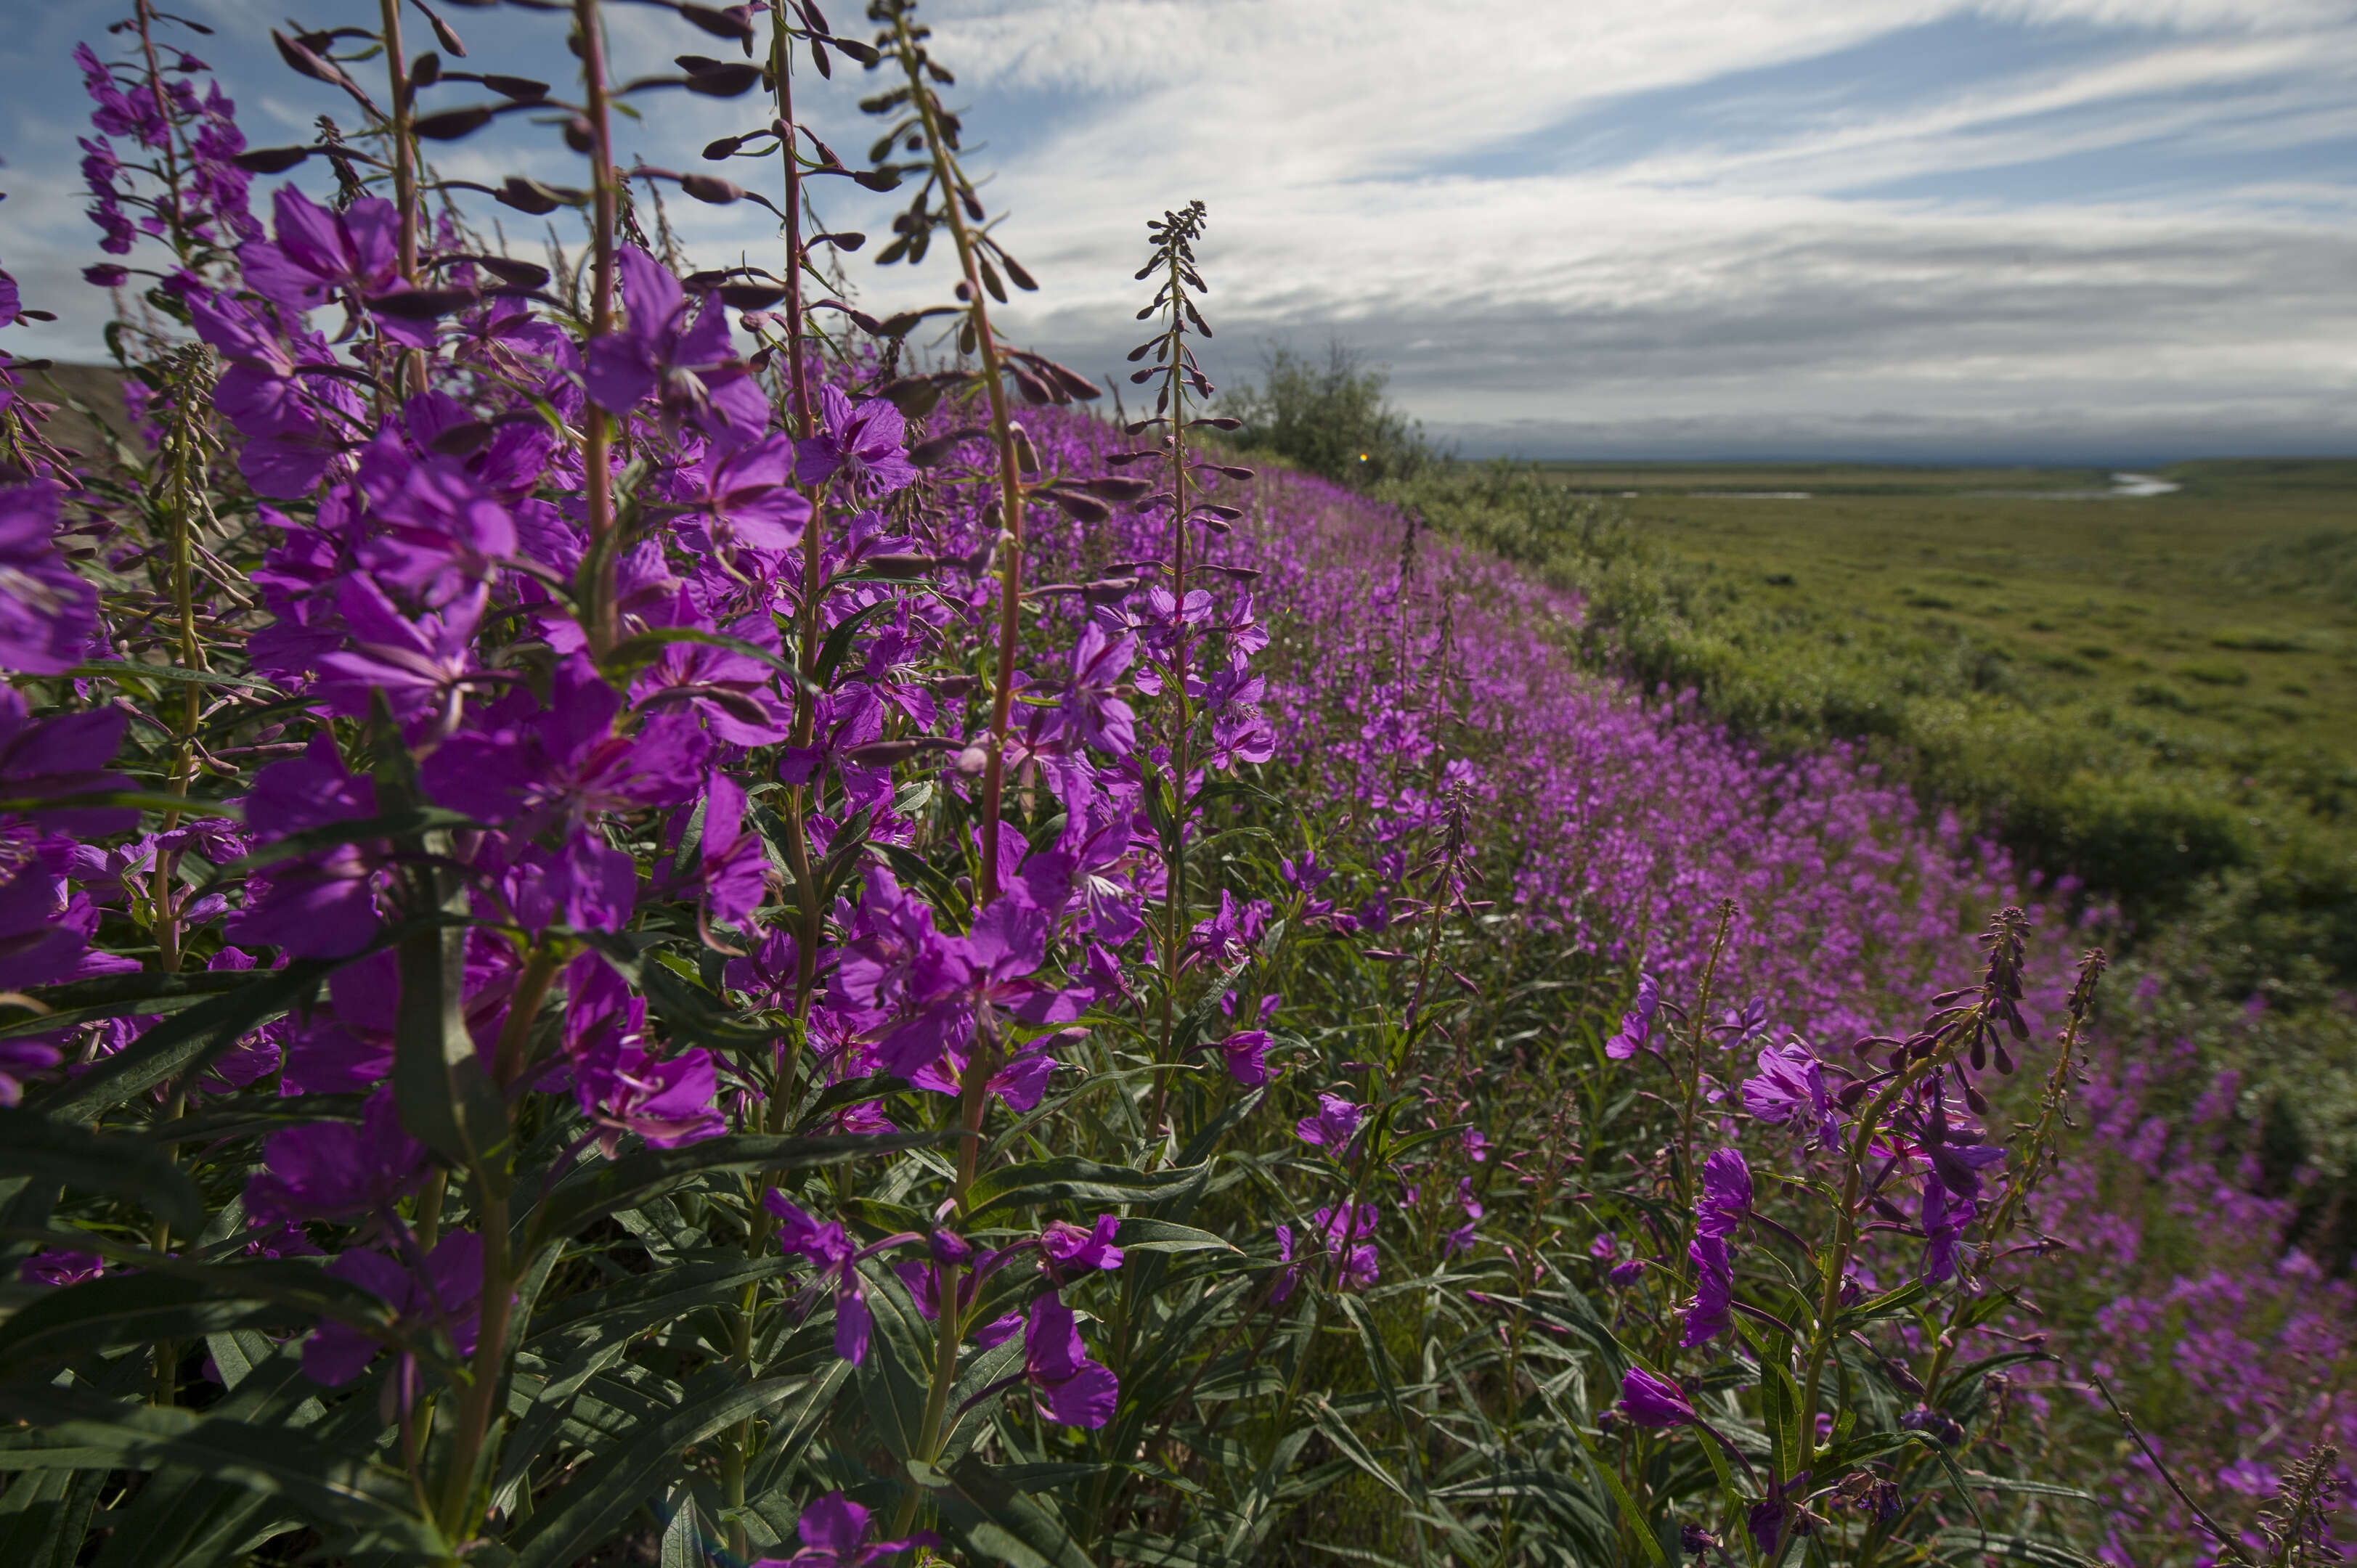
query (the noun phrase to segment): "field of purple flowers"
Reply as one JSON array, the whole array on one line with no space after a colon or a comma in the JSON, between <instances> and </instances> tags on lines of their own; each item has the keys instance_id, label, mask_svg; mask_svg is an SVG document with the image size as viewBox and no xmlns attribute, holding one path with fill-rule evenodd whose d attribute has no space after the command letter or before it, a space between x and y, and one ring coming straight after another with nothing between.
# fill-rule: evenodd
<instances>
[{"instance_id":1,"label":"field of purple flowers","mask_svg":"<svg viewBox=\"0 0 2357 1568\"><path fill-rule=\"evenodd\" d=\"M2292 1205L2265 1188L2229 1085L2086 1024L2104 964L2004 859L1841 754L1770 766L1697 717L1582 674L1556 646L1579 607L1340 488L1236 462L1191 345L1206 332L1199 204L1147 224L1138 421L1092 417L1100 388L998 336L990 310L1033 284L988 216L914 7L877 0L862 39L795 0L761 11L680 3L677 74L609 77L598 0L532 5L571 32L577 85L479 73L443 17L418 53L388 0L378 28L274 34L287 67L347 94L358 123L310 146L251 150L171 19L143 1L81 65L95 106L85 166L135 425L103 456L51 441L34 370L0 363L0 1562L45 1564L1142 1563L2322 1563L2345 1475L2350 1293L2281 1243ZM950 301L880 321L826 292L812 186L903 192L880 263L951 262ZM705 158L770 187L615 162L616 104L682 91L759 103ZM441 180L427 154L493 128L550 128L587 161L580 187ZM697 271L670 247L661 193L778 213L778 267ZM880 141L855 169L794 120L798 61L867 67ZM487 245L453 193L581 222L579 251L530 263ZM253 188L307 164L328 183Z\"/></svg>"}]
</instances>

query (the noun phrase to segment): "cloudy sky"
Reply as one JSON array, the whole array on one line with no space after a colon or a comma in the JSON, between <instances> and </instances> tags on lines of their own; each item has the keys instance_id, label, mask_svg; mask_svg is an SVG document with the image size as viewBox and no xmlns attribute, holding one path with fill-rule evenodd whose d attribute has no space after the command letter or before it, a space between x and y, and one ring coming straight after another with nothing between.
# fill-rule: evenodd
<instances>
[{"instance_id":1,"label":"cloudy sky","mask_svg":"<svg viewBox=\"0 0 2357 1568\"><path fill-rule=\"evenodd\" d=\"M1045 285L1009 328L1095 374L1125 351L1146 217L1193 198L1207 201L1215 377L1249 375L1270 345L1317 350L1337 337L1392 368L1395 398L1467 451L1528 455L2153 460L2207 454L2357 450L2357 5L2285 0L948 0L929 8L1008 244ZM0 259L60 321L10 347L89 359L103 302L74 275L94 255L74 182L72 137L82 112L66 50L104 20L102 0L0 2L12 38L0 61ZM222 76L257 146L302 140L314 114L345 110L269 53L266 0L179 0L221 34L196 46ZM479 68L554 77L567 65L554 17L449 8ZM755 106L666 96L622 144L654 163L694 167L694 147L761 118ZM518 140L444 148L444 173L569 175L562 147L517 124ZM715 44L651 7L615 6L618 47L633 71ZM700 258L768 260L775 240L747 208L682 215ZM835 83L806 82L813 119L849 158L870 140L854 103L868 79L839 65ZM851 281L873 305L929 301L949 283L938 259L915 274L853 261ZM885 229L892 203L837 182L825 214L834 226ZM339 0L301 12L309 26L374 24L376 5Z\"/></svg>"}]
</instances>

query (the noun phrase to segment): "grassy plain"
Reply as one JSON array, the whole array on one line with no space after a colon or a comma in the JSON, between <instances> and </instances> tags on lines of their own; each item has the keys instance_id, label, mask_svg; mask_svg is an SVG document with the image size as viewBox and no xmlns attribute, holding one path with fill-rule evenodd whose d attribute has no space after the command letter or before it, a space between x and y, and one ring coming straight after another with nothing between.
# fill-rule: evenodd
<instances>
[{"instance_id":1,"label":"grassy plain","mask_svg":"<svg viewBox=\"0 0 2357 1568\"><path fill-rule=\"evenodd\" d=\"M1706 577L1722 622L1760 620L1750 638L1846 628L1851 645L1889 659L1893 677L1930 691L1961 671L1964 686L1996 703L2143 732L2160 757L2265 770L2357 757L2357 461L2181 463L2161 475L2184 488L2166 496L2104 497L2111 477L2093 470L1943 469L1788 465L1548 466L1548 478L1618 501L1643 538ZM2071 499L2019 492L2083 491Z\"/></svg>"}]
</instances>

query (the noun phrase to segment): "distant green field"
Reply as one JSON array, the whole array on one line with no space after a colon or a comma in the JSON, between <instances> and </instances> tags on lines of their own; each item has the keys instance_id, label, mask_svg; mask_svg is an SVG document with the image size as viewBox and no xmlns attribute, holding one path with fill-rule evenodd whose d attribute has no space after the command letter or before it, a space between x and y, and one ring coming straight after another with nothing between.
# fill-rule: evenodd
<instances>
[{"instance_id":1,"label":"distant green field","mask_svg":"<svg viewBox=\"0 0 2357 1568\"><path fill-rule=\"evenodd\" d=\"M2357 758L2357 461L2244 461L2180 463L2160 476L2185 487L2175 494L2123 499L2036 499L2005 491L2105 489L2110 476L2097 471L1743 465L1547 466L1546 475L1577 490L1614 495L1646 540L1710 575L1726 609L1842 628L1878 642L1971 644L1978 660L1994 663L1975 684L1988 696L2038 710L2109 708L2203 754L2319 752ZM1722 490L1811 491L1807 499L1712 495Z\"/></svg>"}]
</instances>

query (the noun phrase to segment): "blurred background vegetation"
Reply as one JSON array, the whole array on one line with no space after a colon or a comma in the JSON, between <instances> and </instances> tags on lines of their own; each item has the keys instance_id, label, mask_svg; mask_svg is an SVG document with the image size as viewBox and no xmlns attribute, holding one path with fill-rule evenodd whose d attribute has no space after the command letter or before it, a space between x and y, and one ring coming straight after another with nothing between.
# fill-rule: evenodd
<instances>
[{"instance_id":1,"label":"blurred background vegetation","mask_svg":"<svg viewBox=\"0 0 2357 1568\"><path fill-rule=\"evenodd\" d=\"M2124 496L2107 471L1801 465L1469 463L1437 449L1387 401L1385 371L1338 344L1321 360L1281 349L1220 409L1243 420L1236 445L1355 486L1583 596L1587 611L1571 639L1586 662L1664 696L1691 689L1716 720L1770 755L1848 742L2064 889L2060 906L2126 960L2108 987L2107 1032L2123 1049L2191 1042L2206 1069L2235 1069L2263 1190L2283 1194L2304 1165L2323 1177L2304 1186L2298 1240L2333 1269L2346 1269L2357 1237L2357 460L2214 460L2161 469L2174 492Z\"/></svg>"}]
</instances>

